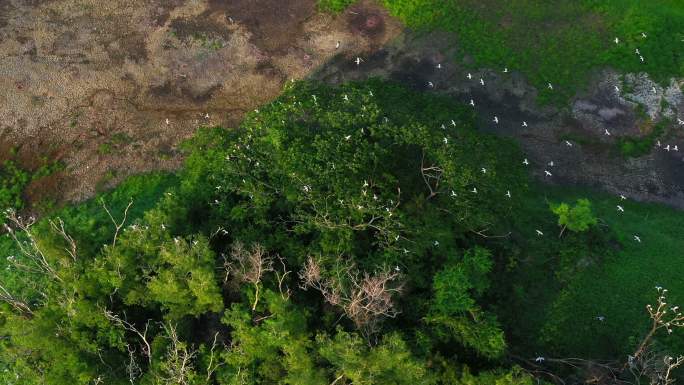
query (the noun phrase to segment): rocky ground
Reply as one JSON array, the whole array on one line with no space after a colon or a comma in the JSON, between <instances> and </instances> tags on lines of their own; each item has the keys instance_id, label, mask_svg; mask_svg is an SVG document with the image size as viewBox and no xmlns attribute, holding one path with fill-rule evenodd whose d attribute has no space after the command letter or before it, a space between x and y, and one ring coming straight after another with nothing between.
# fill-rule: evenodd
<instances>
[{"instance_id":1,"label":"rocky ground","mask_svg":"<svg viewBox=\"0 0 684 385\"><path fill-rule=\"evenodd\" d=\"M485 129L518 139L529 158L534 173L549 182L591 185L641 200L660 201L684 208L684 145L676 125L678 111L684 111L681 83L673 80L669 87L658 86L643 76L620 77L608 71L596 74L596 81L566 109L537 105L536 93L514 69L509 72L482 70L468 80L465 72L453 62L453 37L439 34L419 35L406 30L374 3L365 0L336 17L315 11L315 0L117 0L95 3L83 0L0 0L0 161L10 156L9 148L16 148L22 164L33 168L45 158L65 162L66 171L36 182L28 190L32 202L54 194L65 200L79 200L92 196L96 189L113 185L128 175L149 170L174 169L182 162L177 145L202 125L236 126L244 113L276 97L285 81L310 77L334 83L373 76L389 78L428 92L446 93L461 103L474 99ZM654 128L651 122L665 116L676 122L649 155L629 159L620 156L614 141L621 136L640 137ZM666 145L679 144L680 152L663 150ZM365 59L359 67L352 62L357 55ZM553 176L544 178L544 169L552 171ZM479 84L479 77L486 79L485 87ZM499 117L499 125L492 122L493 116Z\"/></svg>"}]
</instances>

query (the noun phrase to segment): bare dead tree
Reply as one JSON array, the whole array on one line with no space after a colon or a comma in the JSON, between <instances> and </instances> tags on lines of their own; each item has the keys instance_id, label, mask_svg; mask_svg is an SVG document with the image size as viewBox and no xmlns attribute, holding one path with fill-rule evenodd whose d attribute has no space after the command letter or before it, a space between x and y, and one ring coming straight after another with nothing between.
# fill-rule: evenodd
<instances>
[{"instance_id":1,"label":"bare dead tree","mask_svg":"<svg viewBox=\"0 0 684 385\"><path fill-rule=\"evenodd\" d=\"M235 242L232 246L227 259L224 255L224 267L226 271L225 283L229 275L233 275L238 281L249 283L253 285L255 289L255 294L254 301L252 305L252 311L255 311L259 299L261 282L265 273L273 270L273 258L267 254L266 250L260 244L253 244L251 249L246 249L243 244L239 242Z\"/></svg>"},{"instance_id":2,"label":"bare dead tree","mask_svg":"<svg viewBox=\"0 0 684 385\"><path fill-rule=\"evenodd\" d=\"M169 341L169 345L167 349L166 355L163 361L160 365L160 372L155 374L157 383L171 385L188 385L190 380L191 375L194 369L193 362L197 352L194 348L188 347L186 343L180 341L177 334L175 325L168 324L163 326L165 332L165 336Z\"/></svg>"},{"instance_id":3,"label":"bare dead tree","mask_svg":"<svg viewBox=\"0 0 684 385\"><path fill-rule=\"evenodd\" d=\"M149 328L149 320L146 322L144 330L139 330L136 326L112 312L106 309L103 309L104 315L109 321L122 328L137 335L141 342L142 350L143 355L147 357L149 365L152 362L151 347L147 337L147 335Z\"/></svg>"},{"instance_id":4,"label":"bare dead tree","mask_svg":"<svg viewBox=\"0 0 684 385\"><path fill-rule=\"evenodd\" d=\"M113 237L112 246L115 247L119 232L124 226L127 219L128 212L134 201L131 199L124 211L122 220L119 222L116 221L107 207L103 199L101 197L100 202L115 227L115 233Z\"/></svg>"},{"instance_id":5,"label":"bare dead tree","mask_svg":"<svg viewBox=\"0 0 684 385\"><path fill-rule=\"evenodd\" d=\"M393 298L402 291L403 285L400 281L401 275L398 271L384 267L372 275L366 272L362 273L351 262L344 262L337 266L335 276L324 277L320 261L313 257L309 257L299 274L301 286L304 290L311 288L318 290L329 304L340 307L348 318L354 323L357 328L369 336L376 332L379 321L384 318L394 318L400 313L396 308Z\"/></svg>"}]
</instances>

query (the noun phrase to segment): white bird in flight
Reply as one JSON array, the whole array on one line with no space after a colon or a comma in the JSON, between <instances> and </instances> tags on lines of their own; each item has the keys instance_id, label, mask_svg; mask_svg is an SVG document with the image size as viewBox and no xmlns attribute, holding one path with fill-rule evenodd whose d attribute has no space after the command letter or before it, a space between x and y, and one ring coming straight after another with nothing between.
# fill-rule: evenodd
<instances>
[{"instance_id":1,"label":"white bird in flight","mask_svg":"<svg viewBox=\"0 0 684 385\"><path fill-rule=\"evenodd\" d=\"M167 117L165 120L166 125L169 125L170 123L169 119Z\"/></svg>"},{"instance_id":2,"label":"white bird in flight","mask_svg":"<svg viewBox=\"0 0 684 385\"><path fill-rule=\"evenodd\" d=\"M572 147L573 146L572 143L567 140L565 140L565 144L569 147Z\"/></svg>"},{"instance_id":3,"label":"white bird in flight","mask_svg":"<svg viewBox=\"0 0 684 385\"><path fill-rule=\"evenodd\" d=\"M344 100L348 102L349 100L349 98L347 94L344 94L343 97Z\"/></svg>"},{"instance_id":4,"label":"white bird in flight","mask_svg":"<svg viewBox=\"0 0 684 385\"><path fill-rule=\"evenodd\" d=\"M619 196L621 200L626 200L627 199L626 196L625 196L621 194L619 195L621 196Z\"/></svg>"},{"instance_id":5,"label":"white bird in flight","mask_svg":"<svg viewBox=\"0 0 684 385\"><path fill-rule=\"evenodd\" d=\"M430 81L427 83L428 87L433 88L434 88L434 86L433 82Z\"/></svg>"},{"instance_id":6,"label":"white bird in flight","mask_svg":"<svg viewBox=\"0 0 684 385\"><path fill-rule=\"evenodd\" d=\"M553 85L550 83L548 83L547 87L552 90L553 90Z\"/></svg>"},{"instance_id":7,"label":"white bird in flight","mask_svg":"<svg viewBox=\"0 0 684 385\"><path fill-rule=\"evenodd\" d=\"M641 62L643 63L645 61L644 57L640 55L639 57Z\"/></svg>"},{"instance_id":8,"label":"white bird in flight","mask_svg":"<svg viewBox=\"0 0 684 385\"><path fill-rule=\"evenodd\" d=\"M609 129L604 129L604 135L609 136L612 134L607 130Z\"/></svg>"},{"instance_id":9,"label":"white bird in flight","mask_svg":"<svg viewBox=\"0 0 684 385\"><path fill-rule=\"evenodd\" d=\"M451 197L457 197L457 193L453 190L451 190Z\"/></svg>"},{"instance_id":10,"label":"white bird in flight","mask_svg":"<svg viewBox=\"0 0 684 385\"><path fill-rule=\"evenodd\" d=\"M678 145L674 145L673 150L674 151L678 151Z\"/></svg>"},{"instance_id":11,"label":"white bird in flight","mask_svg":"<svg viewBox=\"0 0 684 385\"><path fill-rule=\"evenodd\" d=\"M624 212L624 208L622 206L618 205L616 207L619 212Z\"/></svg>"},{"instance_id":12,"label":"white bird in flight","mask_svg":"<svg viewBox=\"0 0 684 385\"><path fill-rule=\"evenodd\" d=\"M525 158L522 163L525 165L529 165L529 162L527 158Z\"/></svg>"},{"instance_id":13,"label":"white bird in flight","mask_svg":"<svg viewBox=\"0 0 684 385\"><path fill-rule=\"evenodd\" d=\"M600 315L596 317L595 318L595 319L601 322L604 322L605 320L605 316Z\"/></svg>"},{"instance_id":14,"label":"white bird in flight","mask_svg":"<svg viewBox=\"0 0 684 385\"><path fill-rule=\"evenodd\" d=\"M537 235L539 236L543 236L544 234L543 232L537 229L536 232Z\"/></svg>"},{"instance_id":15,"label":"white bird in flight","mask_svg":"<svg viewBox=\"0 0 684 385\"><path fill-rule=\"evenodd\" d=\"M506 66L503 71L504 73L508 73L508 69Z\"/></svg>"},{"instance_id":16,"label":"white bird in flight","mask_svg":"<svg viewBox=\"0 0 684 385\"><path fill-rule=\"evenodd\" d=\"M443 139L443 143L446 144L448 144L448 140L445 136Z\"/></svg>"},{"instance_id":17,"label":"white bird in flight","mask_svg":"<svg viewBox=\"0 0 684 385\"><path fill-rule=\"evenodd\" d=\"M441 69L442 68L441 63L438 63L436 67L437 69Z\"/></svg>"},{"instance_id":18,"label":"white bird in flight","mask_svg":"<svg viewBox=\"0 0 684 385\"><path fill-rule=\"evenodd\" d=\"M474 107L475 105L475 103L473 99L471 99L469 104Z\"/></svg>"},{"instance_id":19,"label":"white bird in flight","mask_svg":"<svg viewBox=\"0 0 684 385\"><path fill-rule=\"evenodd\" d=\"M545 176L549 176L548 177L552 176L552 173L547 170L544 170L545 174Z\"/></svg>"},{"instance_id":20,"label":"white bird in flight","mask_svg":"<svg viewBox=\"0 0 684 385\"><path fill-rule=\"evenodd\" d=\"M481 167L481 171L484 175L485 173L486 175L487 169L483 167L482 169Z\"/></svg>"},{"instance_id":21,"label":"white bird in flight","mask_svg":"<svg viewBox=\"0 0 684 385\"><path fill-rule=\"evenodd\" d=\"M523 121L522 124L523 127L528 127L528 125L526 121Z\"/></svg>"},{"instance_id":22,"label":"white bird in flight","mask_svg":"<svg viewBox=\"0 0 684 385\"><path fill-rule=\"evenodd\" d=\"M535 362L540 363L544 361L545 359L544 357L540 356L535 358Z\"/></svg>"},{"instance_id":23,"label":"white bird in flight","mask_svg":"<svg viewBox=\"0 0 684 385\"><path fill-rule=\"evenodd\" d=\"M511 198L511 195L510 190L507 190L506 196L509 198Z\"/></svg>"},{"instance_id":24,"label":"white bird in flight","mask_svg":"<svg viewBox=\"0 0 684 385\"><path fill-rule=\"evenodd\" d=\"M358 56L355 60L356 65L359 66L362 61L363 63L363 60L359 57Z\"/></svg>"},{"instance_id":25,"label":"white bird in flight","mask_svg":"<svg viewBox=\"0 0 684 385\"><path fill-rule=\"evenodd\" d=\"M483 87L485 84L485 83L483 79L484 78L480 78L480 83Z\"/></svg>"},{"instance_id":26,"label":"white bird in flight","mask_svg":"<svg viewBox=\"0 0 684 385\"><path fill-rule=\"evenodd\" d=\"M494 116L493 122L496 124L500 123L499 122L498 117L496 116Z\"/></svg>"},{"instance_id":27,"label":"white bird in flight","mask_svg":"<svg viewBox=\"0 0 684 385\"><path fill-rule=\"evenodd\" d=\"M641 239L638 235L634 235L634 240L639 243L641 243Z\"/></svg>"},{"instance_id":28,"label":"white bird in flight","mask_svg":"<svg viewBox=\"0 0 684 385\"><path fill-rule=\"evenodd\" d=\"M351 135L348 135L344 137L346 141L349 141L351 139Z\"/></svg>"},{"instance_id":29,"label":"white bird in flight","mask_svg":"<svg viewBox=\"0 0 684 385\"><path fill-rule=\"evenodd\" d=\"M644 39L645 38L647 37L646 33L642 32L641 35Z\"/></svg>"},{"instance_id":30,"label":"white bird in flight","mask_svg":"<svg viewBox=\"0 0 684 385\"><path fill-rule=\"evenodd\" d=\"M471 189L472 194L473 193L477 193L477 190L475 186L472 191Z\"/></svg>"},{"instance_id":31,"label":"white bird in flight","mask_svg":"<svg viewBox=\"0 0 684 385\"><path fill-rule=\"evenodd\" d=\"M467 77L470 81L472 78L472 74L470 73L468 73Z\"/></svg>"}]
</instances>

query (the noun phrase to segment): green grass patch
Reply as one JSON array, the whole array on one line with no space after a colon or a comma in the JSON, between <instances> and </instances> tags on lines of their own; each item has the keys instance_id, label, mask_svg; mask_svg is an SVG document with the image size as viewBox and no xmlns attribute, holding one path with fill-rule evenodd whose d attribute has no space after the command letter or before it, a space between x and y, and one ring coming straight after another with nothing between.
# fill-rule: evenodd
<instances>
[{"instance_id":1,"label":"green grass patch","mask_svg":"<svg viewBox=\"0 0 684 385\"><path fill-rule=\"evenodd\" d=\"M356 0L319 0L318 3L319 8L324 11L333 13L337 13L341 12L345 9L352 4L356 2Z\"/></svg>"},{"instance_id":2,"label":"green grass patch","mask_svg":"<svg viewBox=\"0 0 684 385\"><path fill-rule=\"evenodd\" d=\"M512 345L526 354L541 354L552 357L566 357L571 356L598 359L611 359L627 355L648 329L651 322L644 306L655 303L657 295L655 285L666 287L671 294L668 302L680 305L684 300L684 282L681 278L684 262L681 257L684 243L681 231L684 226L684 213L663 205L640 203L612 195L579 188L538 186L535 192L528 197L522 227L542 228L546 236L530 240L526 252L527 260L521 263L515 275L512 293L507 304L500 307L499 312L510 328L508 332ZM594 253L593 259L570 238L558 239L551 229L558 229L546 202L573 202L581 198L588 198L599 221L598 233L609 234L607 238L584 239L585 246ZM684 352L684 333L676 331L672 335L660 334L655 337L658 347L675 354ZM561 262L563 249L574 250L576 261L571 265ZM572 272L563 271L559 265L576 267ZM625 213L618 212L616 205L624 207ZM634 239L635 234L641 238L641 244ZM597 320L599 316L606 317L604 322Z\"/></svg>"},{"instance_id":3,"label":"green grass patch","mask_svg":"<svg viewBox=\"0 0 684 385\"><path fill-rule=\"evenodd\" d=\"M664 82L670 77L684 75L684 56L681 27L684 23L684 4L673 0L657 0L646 2L638 0L610 0L606 1L584 0L573 1L555 0L548 1L526 0L507 2L496 0L384 0L385 6L409 27L426 31L437 29L455 33L461 57L467 55L473 58L472 67L508 68L520 71L539 89L540 102L564 103L586 84L594 69L608 66L623 72L646 72L658 81ZM643 63L635 53L637 48L644 57ZM554 85L554 90L546 88L548 82ZM619 45L614 42L615 36L619 38Z\"/></svg>"}]
</instances>

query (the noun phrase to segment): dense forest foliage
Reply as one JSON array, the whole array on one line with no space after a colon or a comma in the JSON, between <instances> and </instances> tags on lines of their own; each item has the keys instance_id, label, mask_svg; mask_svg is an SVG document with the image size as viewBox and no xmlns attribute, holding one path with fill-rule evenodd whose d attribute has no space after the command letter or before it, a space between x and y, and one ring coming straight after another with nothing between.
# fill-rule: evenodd
<instances>
[{"instance_id":1,"label":"dense forest foliage","mask_svg":"<svg viewBox=\"0 0 684 385\"><path fill-rule=\"evenodd\" d=\"M545 199L528 180L521 152L513 142L477 132L472 111L443 98L413 92L393 84L373 80L334 88L312 83L289 83L279 99L249 114L238 129L204 128L183 147L187 154L185 167L174 175L155 174L131 178L116 189L75 207L68 207L38 221L23 217L11 203L0 248L5 259L0 263L0 378L7 384L531 384L605 367L537 361L536 357L586 354L588 358L621 360L645 342L658 344L658 354L676 348L659 328L649 335L649 316L638 299L625 310L632 316L619 333L601 328L598 344L589 330L576 337L571 328L588 322L600 329L593 314L576 321L558 305L573 298L572 283L585 272L618 258L628 240L609 226L601 226L589 199ZM656 292L643 293L648 301Z\"/></svg>"}]
</instances>

